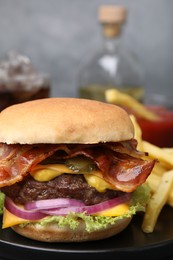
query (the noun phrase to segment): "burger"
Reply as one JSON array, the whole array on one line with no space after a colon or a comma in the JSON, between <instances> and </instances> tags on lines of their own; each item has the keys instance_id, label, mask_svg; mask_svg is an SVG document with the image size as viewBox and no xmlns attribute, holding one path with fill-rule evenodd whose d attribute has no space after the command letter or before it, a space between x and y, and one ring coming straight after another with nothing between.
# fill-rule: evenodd
<instances>
[{"instance_id":1,"label":"burger","mask_svg":"<svg viewBox=\"0 0 173 260\"><path fill-rule=\"evenodd\" d=\"M0 113L0 188L5 197L3 212L2 229L11 228L17 233L25 237L35 240L47 242L78 242L104 239L120 233L127 227L137 212L144 212L150 194L146 181L156 161L150 159L147 154L137 150L137 142L134 138L134 128L128 113L118 106L98 101L76 98L53 97L49 98L25 102L8 107Z\"/></svg>"}]
</instances>

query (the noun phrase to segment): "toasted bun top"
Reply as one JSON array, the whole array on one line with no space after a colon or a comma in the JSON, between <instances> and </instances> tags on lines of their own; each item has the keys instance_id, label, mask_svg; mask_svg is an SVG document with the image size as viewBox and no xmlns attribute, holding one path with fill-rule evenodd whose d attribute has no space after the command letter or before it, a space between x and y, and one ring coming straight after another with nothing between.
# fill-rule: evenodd
<instances>
[{"instance_id":1,"label":"toasted bun top","mask_svg":"<svg viewBox=\"0 0 173 260\"><path fill-rule=\"evenodd\" d=\"M117 106L97 101L77 98L46 98L48 99L43 99L16 104L5 109L0 113L0 142L11 144L19 143L22 144L47 143L90 143L109 142L113 141L116 142L126 140L133 138L134 132L133 125L128 115L124 110Z\"/></svg>"}]
</instances>

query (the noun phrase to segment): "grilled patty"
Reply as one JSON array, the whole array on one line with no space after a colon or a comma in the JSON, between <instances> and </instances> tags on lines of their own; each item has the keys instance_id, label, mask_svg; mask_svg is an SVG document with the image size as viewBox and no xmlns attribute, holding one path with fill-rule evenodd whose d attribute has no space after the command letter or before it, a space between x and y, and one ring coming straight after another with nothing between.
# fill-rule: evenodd
<instances>
[{"instance_id":1,"label":"grilled patty","mask_svg":"<svg viewBox=\"0 0 173 260\"><path fill-rule=\"evenodd\" d=\"M94 188L89 185L82 174L63 174L47 182L39 182L33 179L31 175L28 175L23 181L13 184L15 185L3 187L1 190L16 203L23 204L30 201L37 200L49 199L58 198L71 198L78 199L82 201L87 205L93 205L110 199L120 195L121 192L112 190L108 190L104 192L99 192Z\"/></svg>"}]
</instances>

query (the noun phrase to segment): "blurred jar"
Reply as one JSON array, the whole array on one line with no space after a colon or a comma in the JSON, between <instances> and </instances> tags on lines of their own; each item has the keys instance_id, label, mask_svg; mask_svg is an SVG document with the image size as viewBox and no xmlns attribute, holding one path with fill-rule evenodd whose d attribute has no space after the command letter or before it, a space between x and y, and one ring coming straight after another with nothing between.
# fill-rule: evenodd
<instances>
[{"instance_id":1,"label":"blurred jar","mask_svg":"<svg viewBox=\"0 0 173 260\"><path fill-rule=\"evenodd\" d=\"M141 118L137 118L137 119L142 131L142 137L144 140L149 142L157 146L162 147L173 147L173 96L169 96L158 94L150 93L145 96L144 102L147 107L152 111L156 113L160 118L159 119L155 121L151 121Z\"/></svg>"},{"instance_id":2,"label":"blurred jar","mask_svg":"<svg viewBox=\"0 0 173 260\"><path fill-rule=\"evenodd\" d=\"M11 52L7 55L7 59L2 61L0 64L0 111L9 106L14 104L23 102L31 100L40 99L50 97L50 90L51 86L50 81L50 76L47 74L39 72L35 69L28 57L22 55L15 52Z\"/></svg>"},{"instance_id":3,"label":"blurred jar","mask_svg":"<svg viewBox=\"0 0 173 260\"><path fill-rule=\"evenodd\" d=\"M78 83L79 87L79 96L82 98L96 99L97 100L105 101L104 93L106 89L111 88L116 88L134 97L139 101L143 101L144 93L144 88L143 90L144 82L144 77L143 70L138 60L137 55L133 53L127 49L122 45L121 37L123 26L126 20L127 14L127 10L122 6L112 5L110 6L101 6L98 11L98 17L101 27L103 36L102 47L98 50L88 59L89 54L83 57L83 67L81 64L81 68L79 72L79 79Z\"/></svg>"}]
</instances>

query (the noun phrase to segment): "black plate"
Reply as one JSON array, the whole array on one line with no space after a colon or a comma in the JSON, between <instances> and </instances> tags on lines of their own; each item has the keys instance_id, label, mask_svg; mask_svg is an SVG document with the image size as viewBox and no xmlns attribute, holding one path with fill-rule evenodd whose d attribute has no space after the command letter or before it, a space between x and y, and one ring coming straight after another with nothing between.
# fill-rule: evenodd
<instances>
[{"instance_id":1,"label":"black plate","mask_svg":"<svg viewBox=\"0 0 173 260\"><path fill-rule=\"evenodd\" d=\"M143 216L139 214L134 217L130 225L122 232L114 237L98 241L78 243L47 243L34 241L18 235L9 228L9 229L0 230L0 256L10 260L15 259L31 260L31 257L42 259L48 259L52 260L56 259L68 259L68 257L72 257L76 260L80 259L85 260L85 259L89 260L97 258L105 259L105 257L111 259L116 259L116 258L125 260L127 259L140 260L148 258L149 259L164 259L171 255L173 260L173 209L168 206L165 206L160 215L154 232L150 234L146 234L142 232L141 227Z\"/></svg>"}]
</instances>

